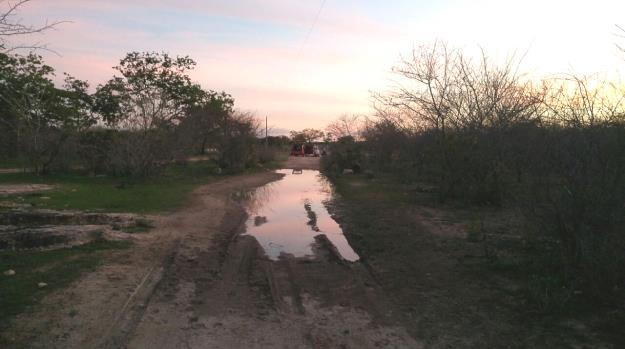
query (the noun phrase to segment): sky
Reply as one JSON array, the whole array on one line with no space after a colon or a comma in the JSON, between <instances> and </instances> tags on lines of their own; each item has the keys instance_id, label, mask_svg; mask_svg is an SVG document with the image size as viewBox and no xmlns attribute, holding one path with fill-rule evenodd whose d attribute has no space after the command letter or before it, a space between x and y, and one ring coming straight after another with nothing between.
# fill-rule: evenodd
<instances>
[{"instance_id":1,"label":"sky","mask_svg":"<svg viewBox=\"0 0 625 349\"><path fill-rule=\"evenodd\" d=\"M37 24L54 21L69 21L42 35L25 39L45 44L59 54L42 51L48 63L57 69L60 80L65 71L96 86L114 75L113 67L129 51L164 51L174 55L190 55L198 64L190 76L204 88L231 93L238 109L255 113L260 118L267 116L274 134L311 127L323 129L327 123L343 114L372 114L371 92L383 91L393 86L395 77L390 71L403 54L409 54L412 48L439 40L470 52L481 46L494 61L513 56L522 58L521 70L535 77L559 73L598 74L620 79L620 72L625 66L625 55L616 48L617 43L625 44L616 25L625 26L625 1L533 0L516 1L496 0L444 0L438 1L412 0L107 0L32 0L18 13L23 22Z\"/></svg>"}]
</instances>

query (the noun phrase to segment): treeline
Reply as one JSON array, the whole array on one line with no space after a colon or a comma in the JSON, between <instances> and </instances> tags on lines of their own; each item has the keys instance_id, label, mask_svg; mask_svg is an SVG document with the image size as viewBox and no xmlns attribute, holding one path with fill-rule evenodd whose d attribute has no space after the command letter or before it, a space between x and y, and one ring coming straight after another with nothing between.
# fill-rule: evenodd
<instances>
[{"instance_id":1,"label":"treeline","mask_svg":"<svg viewBox=\"0 0 625 349\"><path fill-rule=\"evenodd\" d=\"M416 50L394 70L401 78L398 88L376 95L377 116L363 123L357 136L347 135L334 144L332 154L324 160L327 173L340 173L344 168L390 174L403 181L434 183L439 201L460 200L472 205L496 205L520 208L527 219L527 241L532 241L543 254L554 258L554 265L543 267L550 280L558 279L552 283L571 292L580 288L604 299L617 297L625 283L625 111L622 104L625 93L615 85L567 76L536 83L519 75L517 64L492 65L484 54L478 61L473 61L460 51L438 44Z\"/></svg>"},{"instance_id":2,"label":"treeline","mask_svg":"<svg viewBox=\"0 0 625 349\"><path fill-rule=\"evenodd\" d=\"M222 168L239 169L256 164L257 159L256 150L258 123L251 115L235 111L233 98L228 93L206 90L192 82L187 73L197 64L189 57L172 57L164 53L144 53L132 52L120 61L115 74L110 80L91 91L88 83L66 74L63 86L59 87L54 84L55 70L44 63L40 56L31 54L25 56L0 53L0 160L24 166L41 174L81 167L93 174L107 174L121 176L148 176L158 172L165 164L184 159L191 155L208 153Z\"/></svg>"}]
</instances>

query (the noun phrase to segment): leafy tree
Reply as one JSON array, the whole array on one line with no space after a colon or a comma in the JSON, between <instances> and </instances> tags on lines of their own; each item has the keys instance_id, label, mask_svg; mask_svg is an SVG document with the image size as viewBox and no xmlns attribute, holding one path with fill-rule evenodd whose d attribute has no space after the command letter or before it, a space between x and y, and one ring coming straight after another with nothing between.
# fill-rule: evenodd
<instances>
[{"instance_id":1,"label":"leafy tree","mask_svg":"<svg viewBox=\"0 0 625 349\"><path fill-rule=\"evenodd\" d=\"M110 157L114 173L123 175L144 176L151 174L158 166L171 160L175 156L176 145L171 143L174 139L173 131L188 115L211 99L211 94L203 91L199 85L192 83L188 73L197 64L189 57L172 57L165 53L145 52L132 52L127 54L114 69L119 73L105 84L98 87L95 94L94 109L99 113L106 124L123 131L116 139L116 143L112 148Z\"/></svg>"},{"instance_id":2,"label":"leafy tree","mask_svg":"<svg viewBox=\"0 0 625 349\"><path fill-rule=\"evenodd\" d=\"M10 149L14 154L23 153L37 172L47 172L67 139L73 133L86 128L95 123L95 118L91 112L91 98L88 92L88 83L67 75L63 88L56 88L53 82L54 69L44 63L41 57L33 54L23 56L0 54L0 74L3 78L0 82L0 123Z\"/></svg>"},{"instance_id":3,"label":"leafy tree","mask_svg":"<svg viewBox=\"0 0 625 349\"><path fill-rule=\"evenodd\" d=\"M296 143L311 143L324 137L324 132L322 131L310 128L308 128L301 131L290 131L291 140Z\"/></svg>"},{"instance_id":4,"label":"leafy tree","mask_svg":"<svg viewBox=\"0 0 625 349\"><path fill-rule=\"evenodd\" d=\"M172 58L167 53L144 52L130 52L114 69L122 76L115 76L104 85L98 87L95 97L95 108L100 113L107 124L127 129L134 129L147 130L159 128L166 128L179 124L192 108L200 106L202 101L209 98L199 85L192 83L190 78L187 74L196 64L189 56Z\"/></svg>"},{"instance_id":5,"label":"leafy tree","mask_svg":"<svg viewBox=\"0 0 625 349\"><path fill-rule=\"evenodd\" d=\"M220 126L224 120L230 117L234 111L234 100L232 96L224 92L207 91L204 96L199 106L193 108L189 115L181 125L183 137L192 142L192 147L198 150L200 154L205 154L206 148L216 141L220 130Z\"/></svg>"},{"instance_id":6,"label":"leafy tree","mask_svg":"<svg viewBox=\"0 0 625 349\"><path fill-rule=\"evenodd\" d=\"M240 169L252 165L255 160L255 150L259 125L257 120L250 113L234 113L219 121L220 134L217 143L217 147L219 154L219 163L221 167L232 169Z\"/></svg>"}]
</instances>

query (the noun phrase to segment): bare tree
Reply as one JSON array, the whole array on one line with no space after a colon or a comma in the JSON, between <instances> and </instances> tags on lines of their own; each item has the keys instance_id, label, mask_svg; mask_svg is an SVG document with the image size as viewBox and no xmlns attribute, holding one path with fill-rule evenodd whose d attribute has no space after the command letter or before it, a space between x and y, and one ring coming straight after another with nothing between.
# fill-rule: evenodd
<instances>
[{"instance_id":1,"label":"bare tree","mask_svg":"<svg viewBox=\"0 0 625 349\"><path fill-rule=\"evenodd\" d=\"M374 95L377 103L378 116L399 128L413 131L434 130L444 134L449 130L475 130L493 126L504 127L515 122L532 118L538 106L542 101L542 92L518 74L518 61L511 57L501 65L491 64L484 50L475 62L459 50L453 49L442 43L436 43L430 47L426 46L415 49L409 59L404 59L393 70L399 77L396 87L386 93Z\"/></svg>"},{"instance_id":2,"label":"bare tree","mask_svg":"<svg viewBox=\"0 0 625 349\"><path fill-rule=\"evenodd\" d=\"M549 86L546 90L545 101L543 105L545 120L552 124L577 128L590 127L600 124L621 122L625 120L625 92L621 86L598 79L585 76L566 75L549 81Z\"/></svg>"},{"instance_id":3,"label":"bare tree","mask_svg":"<svg viewBox=\"0 0 625 349\"><path fill-rule=\"evenodd\" d=\"M365 117L360 115L352 115L344 114L326 126L326 135L330 138L337 139L348 136L353 138L357 140L360 139L363 128L364 130Z\"/></svg>"},{"instance_id":4,"label":"bare tree","mask_svg":"<svg viewBox=\"0 0 625 349\"><path fill-rule=\"evenodd\" d=\"M14 37L40 33L52 29L65 21L47 22L41 25L24 24L17 14L19 9L32 0L18 0L14 1L0 0L0 52L9 52L21 49L42 49L49 50L45 44L37 43L22 45L10 44L9 40Z\"/></svg>"},{"instance_id":5,"label":"bare tree","mask_svg":"<svg viewBox=\"0 0 625 349\"><path fill-rule=\"evenodd\" d=\"M452 63L456 54L453 50L449 51L445 43L436 42L431 47L423 46L413 50L409 58L402 57L399 65L392 71L402 78L394 89L386 94L379 94L373 95L377 102L382 105L386 111L383 115L390 116L400 114L401 118L393 118L392 122L403 128L420 129L436 129L444 133L447 125L447 119L450 108L448 104L449 95L453 81ZM389 113L389 109L397 111Z\"/></svg>"}]
</instances>

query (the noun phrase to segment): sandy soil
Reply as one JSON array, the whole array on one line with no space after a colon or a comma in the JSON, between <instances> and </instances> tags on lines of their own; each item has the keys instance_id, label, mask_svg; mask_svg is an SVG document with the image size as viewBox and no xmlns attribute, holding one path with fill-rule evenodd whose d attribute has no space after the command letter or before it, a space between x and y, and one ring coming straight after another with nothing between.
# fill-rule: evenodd
<instances>
[{"instance_id":1,"label":"sandy soil","mask_svg":"<svg viewBox=\"0 0 625 349\"><path fill-rule=\"evenodd\" d=\"M54 188L54 187L50 185L40 184L2 184L0 187L0 195L7 195L20 194L40 192L50 190Z\"/></svg>"},{"instance_id":2,"label":"sandy soil","mask_svg":"<svg viewBox=\"0 0 625 349\"><path fill-rule=\"evenodd\" d=\"M0 174L6 174L15 173L19 173L24 172L24 169L16 168L0 168Z\"/></svg>"},{"instance_id":3,"label":"sandy soil","mask_svg":"<svg viewBox=\"0 0 625 349\"><path fill-rule=\"evenodd\" d=\"M294 156L290 156L286 162L285 167L289 169L302 169L319 170L320 166L320 157L310 157Z\"/></svg>"},{"instance_id":4,"label":"sandy soil","mask_svg":"<svg viewBox=\"0 0 625 349\"><path fill-rule=\"evenodd\" d=\"M303 260L287 256L276 262L269 261L254 238L241 234L247 216L242 206L232 199L233 193L247 190L281 178L277 173L264 173L233 177L199 188L186 208L168 215L149 217L156 222L156 228L149 234L137 235L134 247L130 250L115 252L109 262L62 291L51 295L34 311L20 316L6 335L14 340L15 346L23 345L32 348L417 348L421 347L401 326L382 289L361 263L349 263L341 260L323 237L317 239L316 258ZM318 168L318 158L291 158L286 166L293 168Z\"/></svg>"}]
</instances>

